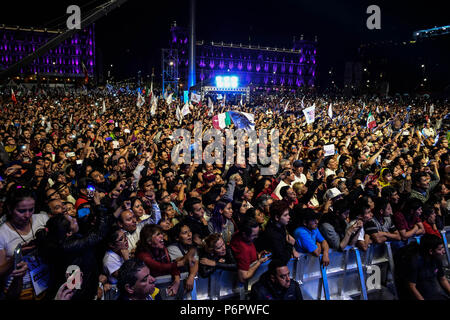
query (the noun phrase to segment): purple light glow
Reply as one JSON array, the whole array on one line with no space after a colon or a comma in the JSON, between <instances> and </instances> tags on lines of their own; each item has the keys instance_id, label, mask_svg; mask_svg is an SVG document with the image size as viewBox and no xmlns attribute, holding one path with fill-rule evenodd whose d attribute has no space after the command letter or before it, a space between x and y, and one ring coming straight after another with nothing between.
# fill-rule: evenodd
<instances>
[{"instance_id":1,"label":"purple light glow","mask_svg":"<svg viewBox=\"0 0 450 320\"><path fill-rule=\"evenodd\" d=\"M241 70L242 70L243 67L242 62L239 62L238 65L238 69Z\"/></svg>"},{"instance_id":2,"label":"purple light glow","mask_svg":"<svg viewBox=\"0 0 450 320\"><path fill-rule=\"evenodd\" d=\"M230 70L233 69L234 65L232 61L230 62L229 63L229 68Z\"/></svg>"},{"instance_id":3,"label":"purple light glow","mask_svg":"<svg viewBox=\"0 0 450 320\"><path fill-rule=\"evenodd\" d=\"M286 68L284 63L281 68L281 72L284 73L285 73L285 70Z\"/></svg>"},{"instance_id":4,"label":"purple light glow","mask_svg":"<svg viewBox=\"0 0 450 320\"><path fill-rule=\"evenodd\" d=\"M266 75L264 78L264 84L268 85L267 84L268 82L268 78Z\"/></svg>"},{"instance_id":5,"label":"purple light glow","mask_svg":"<svg viewBox=\"0 0 450 320\"><path fill-rule=\"evenodd\" d=\"M252 68L252 63L248 63L247 65L247 69L249 72Z\"/></svg>"},{"instance_id":6,"label":"purple light glow","mask_svg":"<svg viewBox=\"0 0 450 320\"><path fill-rule=\"evenodd\" d=\"M202 73L201 72L200 77L200 78L202 82L205 78L205 75Z\"/></svg>"},{"instance_id":7,"label":"purple light glow","mask_svg":"<svg viewBox=\"0 0 450 320\"><path fill-rule=\"evenodd\" d=\"M264 66L264 71L267 72L268 72L269 68L269 64L267 62Z\"/></svg>"},{"instance_id":8,"label":"purple light glow","mask_svg":"<svg viewBox=\"0 0 450 320\"><path fill-rule=\"evenodd\" d=\"M277 70L277 64L274 64L273 67L273 72L276 72Z\"/></svg>"},{"instance_id":9,"label":"purple light glow","mask_svg":"<svg viewBox=\"0 0 450 320\"><path fill-rule=\"evenodd\" d=\"M223 69L225 65L224 61L222 59L219 64L220 69Z\"/></svg>"},{"instance_id":10,"label":"purple light glow","mask_svg":"<svg viewBox=\"0 0 450 320\"><path fill-rule=\"evenodd\" d=\"M290 65L289 68L289 73L293 73L293 65Z\"/></svg>"},{"instance_id":11,"label":"purple light glow","mask_svg":"<svg viewBox=\"0 0 450 320\"><path fill-rule=\"evenodd\" d=\"M213 69L215 64L214 60L210 60L210 64L209 65L211 69Z\"/></svg>"},{"instance_id":12,"label":"purple light glow","mask_svg":"<svg viewBox=\"0 0 450 320\"><path fill-rule=\"evenodd\" d=\"M285 82L285 78L283 77L280 78L280 82L283 86Z\"/></svg>"},{"instance_id":13,"label":"purple light glow","mask_svg":"<svg viewBox=\"0 0 450 320\"><path fill-rule=\"evenodd\" d=\"M259 72L261 68L260 64L257 64L256 67L256 71Z\"/></svg>"},{"instance_id":14,"label":"purple light glow","mask_svg":"<svg viewBox=\"0 0 450 320\"><path fill-rule=\"evenodd\" d=\"M313 71L312 75L314 78L315 74L315 71Z\"/></svg>"}]
</instances>

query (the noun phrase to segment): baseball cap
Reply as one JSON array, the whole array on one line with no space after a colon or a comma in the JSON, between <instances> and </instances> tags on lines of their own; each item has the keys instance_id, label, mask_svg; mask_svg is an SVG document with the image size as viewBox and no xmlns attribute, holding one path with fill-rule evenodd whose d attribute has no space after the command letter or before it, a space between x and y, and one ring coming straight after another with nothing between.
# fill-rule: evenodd
<instances>
[{"instance_id":1,"label":"baseball cap","mask_svg":"<svg viewBox=\"0 0 450 320\"><path fill-rule=\"evenodd\" d=\"M341 195L342 195L342 193L339 189L335 188L330 188L332 189L327 190L324 196L325 201L326 200L333 199Z\"/></svg>"},{"instance_id":2,"label":"baseball cap","mask_svg":"<svg viewBox=\"0 0 450 320\"><path fill-rule=\"evenodd\" d=\"M293 162L293 167L297 168L299 167L303 167L304 165L303 161L299 160L297 160Z\"/></svg>"}]
</instances>

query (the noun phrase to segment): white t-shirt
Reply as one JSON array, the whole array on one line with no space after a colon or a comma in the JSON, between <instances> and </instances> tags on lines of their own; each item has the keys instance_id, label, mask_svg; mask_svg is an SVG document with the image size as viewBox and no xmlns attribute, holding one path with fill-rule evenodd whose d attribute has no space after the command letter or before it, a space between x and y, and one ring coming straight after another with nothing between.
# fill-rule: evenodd
<instances>
[{"instance_id":1,"label":"white t-shirt","mask_svg":"<svg viewBox=\"0 0 450 320\"><path fill-rule=\"evenodd\" d=\"M291 185L292 187L295 183L299 182L305 184L307 183L307 179L305 175L302 173L299 178L296 174L295 176L295 180L294 180Z\"/></svg>"},{"instance_id":2,"label":"white t-shirt","mask_svg":"<svg viewBox=\"0 0 450 320\"><path fill-rule=\"evenodd\" d=\"M114 252L110 250L108 250L105 254L104 258L103 259L103 265L105 273L108 277L108 281L112 284L116 284L117 283L117 279L111 275L113 274L113 273L120 269L120 268L124 262L124 260L121 256Z\"/></svg>"},{"instance_id":3,"label":"white t-shirt","mask_svg":"<svg viewBox=\"0 0 450 320\"><path fill-rule=\"evenodd\" d=\"M15 249L19 243L23 244L35 239L34 235L35 235L38 230L44 227L48 219L49 219L47 214L43 213L44 214L34 214L31 219L31 223L32 229L28 234L24 235L20 235L6 223L0 226L0 250L4 250L6 253L6 257L9 258L13 257ZM30 268L23 278L22 291L28 291L32 286L32 282L30 272ZM6 280L5 285L7 288L11 283L12 278L9 275ZM27 257L34 261L33 257L24 256L24 261Z\"/></svg>"},{"instance_id":4,"label":"white t-shirt","mask_svg":"<svg viewBox=\"0 0 450 320\"><path fill-rule=\"evenodd\" d=\"M34 240L34 236L38 230L44 227L48 220L48 215L44 213L40 214L34 214L31 219L32 221L32 230L26 235L20 235L6 223L0 226L0 250L6 250L6 257L12 257L15 249L19 243L29 242L29 241Z\"/></svg>"}]
</instances>

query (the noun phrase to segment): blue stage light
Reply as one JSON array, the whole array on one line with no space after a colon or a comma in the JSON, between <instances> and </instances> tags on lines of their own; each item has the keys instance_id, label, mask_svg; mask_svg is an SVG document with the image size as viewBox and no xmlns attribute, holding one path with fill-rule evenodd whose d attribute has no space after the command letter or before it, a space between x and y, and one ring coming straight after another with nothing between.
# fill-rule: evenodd
<instances>
[{"instance_id":1,"label":"blue stage light","mask_svg":"<svg viewBox=\"0 0 450 320\"><path fill-rule=\"evenodd\" d=\"M239 82L239 80L237 76L216 76L216 86L219 88L238 88Z\"/></svg>"}]
</instances>

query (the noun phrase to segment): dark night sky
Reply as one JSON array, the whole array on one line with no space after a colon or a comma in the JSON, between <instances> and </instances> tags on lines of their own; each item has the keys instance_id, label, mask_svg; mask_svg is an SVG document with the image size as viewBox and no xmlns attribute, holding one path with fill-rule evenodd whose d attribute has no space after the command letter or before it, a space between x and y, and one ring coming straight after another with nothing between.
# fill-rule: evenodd
<instances>
[{"instance_id":1,"label":"dark night sky","mask_svg":"<svg viewBox=\"0 0 450 320\"><path fill-rule=\"evenodd\" d=\"M449 16L443 1L430 0L413 3L409 1L365 1L323 0L281 0L273 1L237 0L219 1L197 0L197 40L219 41L248 44L249 35L253 44L291 48L293 37L303 34L312 40L316 34L319 40L318 55L319 76L332 66L343 69L345 61L351 58L359 44L379 40L409 40L414 30L450 24ZM150 73L153 66L160 73L161 48L168 46L170 23L175 20L179 26L188 26L188 14L189 0L177 1L144 1L130 0L121 7L96 22L97 48L102 57L105 65L114 64L116 75L120 77L133 76L141 69L144 76ZM81 6L88 4L87 9L106 0L82 1L78 0L46 1L13 1L3 0L0 16L0 24L27 26L43 26L54 27L60 23L58 27L65 27L65 12L68 5L77 4ZM381 7L381 30L367 30L366 21L369 16L366 12L367 7L373 3Z\"/></svg>"}]
</instances>

